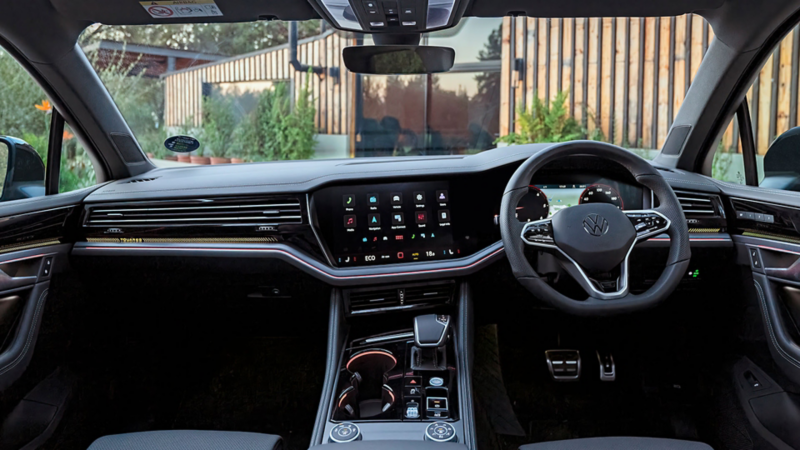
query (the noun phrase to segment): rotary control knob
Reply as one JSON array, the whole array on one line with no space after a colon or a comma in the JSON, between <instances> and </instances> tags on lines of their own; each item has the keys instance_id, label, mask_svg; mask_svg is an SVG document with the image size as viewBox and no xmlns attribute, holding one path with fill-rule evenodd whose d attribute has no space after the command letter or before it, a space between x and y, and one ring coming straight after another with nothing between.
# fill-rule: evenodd
<instances>
[{"instance_id":1,"label":"rotary control knob","mask_svg":"<svg viewBox=\"0 0 800 450\"><path fill-rule=\"evenodd\" d=\"M329 439L331 443L347 443L359 440L361 440L361 433L359 427L352 423L340 423L333 428L330 433Z\"/></svg>"},{"instance_id":2,"label":"rotary control knob","mask_svg":"<svg viewBox=\"0 0 800 450\"><path fill-rule=\"evenodd\" d=\"M456 431L454 427L448 423L442 422L436 422L431 424L426 428L425 435L425 440L436 442L452 442L456 440Z\"/></svg>"}]
</instances>

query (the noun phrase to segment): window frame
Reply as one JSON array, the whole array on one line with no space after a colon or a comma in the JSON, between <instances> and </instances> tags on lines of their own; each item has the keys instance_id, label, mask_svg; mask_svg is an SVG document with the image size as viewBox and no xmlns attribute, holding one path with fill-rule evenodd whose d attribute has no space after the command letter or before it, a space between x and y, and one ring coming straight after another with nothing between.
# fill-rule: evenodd
<instances>
[{"instance_id":1,"label":"window frame","mask_svg":"<svg viewBox=\"0 0 800 450\"><path fill-rule=\"evenodd\" d=\"M68 123L56 105L63 103L54 93L53 89L48 85L37 71L0 35L0 49L9 55L31 78L39 87L47 99L52 102L51 115L48 132L47 149L47 162L45 166L45 177L44 181L45 189L45 197L59 194L60 172L63 144L63 135ZM82 145L92 158L92 166L98 181L100 180L100 172L105 168L98 168L96 159L93 153L86 145ZM83 135L81 128L73 126L70 122L71 128L79 135ZM32 197L28 199L19 199L23 201L40 197ZM1 208L4 202L0 202Z\"/></svg>"}]
</instances>

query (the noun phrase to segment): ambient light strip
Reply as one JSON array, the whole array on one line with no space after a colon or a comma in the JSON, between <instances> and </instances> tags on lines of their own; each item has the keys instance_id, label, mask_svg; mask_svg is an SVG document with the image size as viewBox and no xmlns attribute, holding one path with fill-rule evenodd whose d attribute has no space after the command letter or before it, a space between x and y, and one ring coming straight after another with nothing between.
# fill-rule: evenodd
<instances>
[{"instance_id":1,"label":"ambient light strip","mask_svg":"<svg viewBox=\"0 0 800 450\"><path fill-rule=\"evenodd\" d=\"M277 249L245 248L225 248L203 247L162 247L126 246L103 246L93 246L77 247L77 249L94 250L151 251L160 251L164 252L177 251L184 251L195 252L199 251L222 252L253 252L276 253L282 254L289 257L293 260L329 278L340 280L373 278L392 277L467 270L481 264L491 258L503 252L503 248L498 249L476 261L467 265L449 268L417 270L413 271L358 275L341 276L332 274L313 265L285 250Z\"/></svg>"}]
</instances>

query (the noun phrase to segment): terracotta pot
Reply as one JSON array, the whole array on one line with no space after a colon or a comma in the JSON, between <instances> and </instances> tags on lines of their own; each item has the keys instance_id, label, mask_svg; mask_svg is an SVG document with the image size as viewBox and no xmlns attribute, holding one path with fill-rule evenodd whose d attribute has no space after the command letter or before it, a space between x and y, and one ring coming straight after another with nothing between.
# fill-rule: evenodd
<instances>
[{"instance_id":1,"label":"terracotta pot","mask_svg":"<svg viewBox=\"0 0 800 450\"><path fill-rule=\"evenodd\" d=\"M236 164L240 164L245 162L244 159L240 158L231 158L231 163Z\"/></svg>"},{"instance_id":2,"label":"terracotta pot","mask_svg":"<svg viewBox=\"0 0 800 450\"><path fill-rule=\"evenodd\" d=\"M161 159L168 161L178 161L178 157L176 156L166 156Z\"/></svg>"},{"instance_id":3,"label":"terracotta pot","mask_svg":"<svg viewBox=\"0 0 800 450\"><path fill-rule=\"evenodd\" d=\"M189 163L191 162L191 156L189 155L179 155L178 154L177 159L178 162Z\"/></svg>"},{"instance_id":4,"label":"terracotta pot","mask_svg":"<svg viewBox=\"0 0 800 450\"><path fill-rule=\"evenodd\" d=\"M199 156L191 156L190 159L191 163L195 164L204 165L210 165L211 161L209 157Z\"/></svg>"},{"instance_id":5,"label":"terracotta pot","mask_svg":"<svg viewBox=\"0 0 800 450\"><path fill-rule=\"evenodd\" d=\"M226 164L232 163L231 162L231 158L219 157L211 157L210 160L211 165Z\"/></svg>"}]
</instances>

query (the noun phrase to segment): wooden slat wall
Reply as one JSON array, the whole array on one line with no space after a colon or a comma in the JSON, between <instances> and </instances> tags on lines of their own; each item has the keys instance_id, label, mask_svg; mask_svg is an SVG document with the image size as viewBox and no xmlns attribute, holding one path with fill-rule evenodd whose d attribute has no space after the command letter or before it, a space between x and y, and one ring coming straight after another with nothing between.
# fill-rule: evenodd
<instances>
[{"instance_id":1,"label":"wooden slat wall","mask_svg":"<svg viewBox=\"0 0 800 450\"><path fill-rule=\"evenodd\" d=\"M285 81L294 84L296 97L309 74L296 72L289 63L289 50L283 47L233 59L205 65L167 75L164 80L165 98L165 119L167 126L180 126L189 121L194 126L200 126L202 119L202 87L204 83L224 83L258 81ZM298 60L307 65L338 68L340 77L310 75L309 87L316 109L316 125L320 134L348 134L350 130L348 118L350 102L349 93L354 75L346 70L341 55L341 50L353 42L338 33L330 33L302 43L298 47Z\"/></svg>"},{"instance_id":2,"label":"wooden slat wall","mask_svg":"<svg viewBox=\"0 0 800 450\"><path fill-rule=\"evenodd\" d=\"M661 148L713 37L711 27L699 16L687 15L676 17L647 18L505 19L502 38L503 56L500 108L501 134L515 130L516 107L530 104L534 95L551 100L562 90L570 91L566 109L590 130L599 126L607 140L623 146L637 148ZM765 66L748 96L751 102L759 153L764 154L773 139L791 127L800 125L797 111L800 100L798 66L800 58L800 37L796 28L782 43ZM722 145L734 150L739 145L733 123L723 136ZM512 40L516 58L524 58L525 75L521 80L511 58Z\"/></svg>"}]
</instances>

